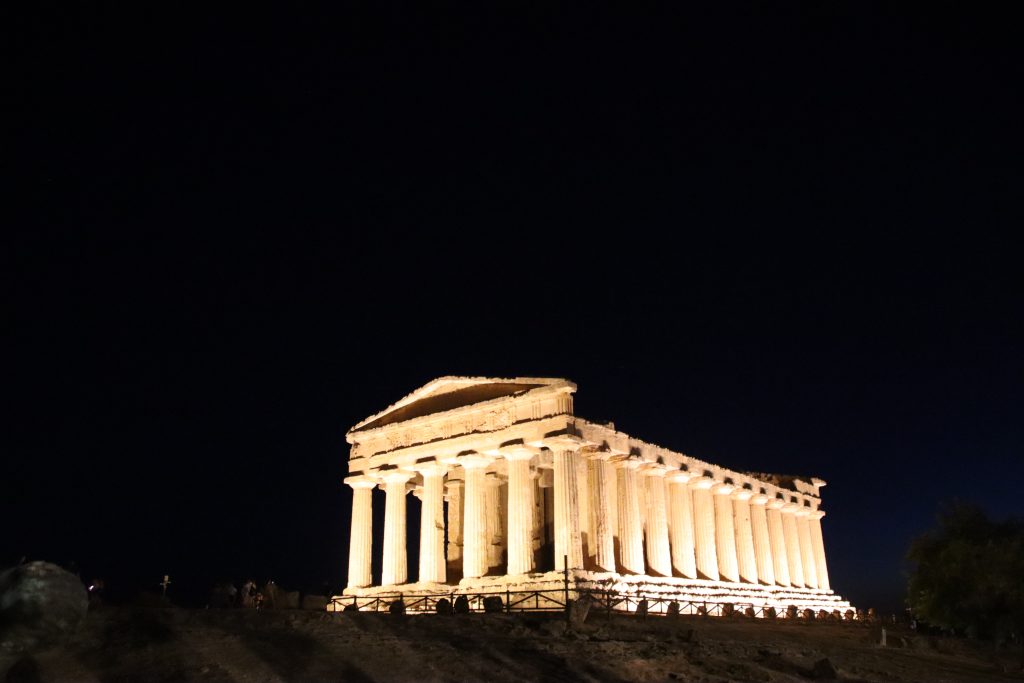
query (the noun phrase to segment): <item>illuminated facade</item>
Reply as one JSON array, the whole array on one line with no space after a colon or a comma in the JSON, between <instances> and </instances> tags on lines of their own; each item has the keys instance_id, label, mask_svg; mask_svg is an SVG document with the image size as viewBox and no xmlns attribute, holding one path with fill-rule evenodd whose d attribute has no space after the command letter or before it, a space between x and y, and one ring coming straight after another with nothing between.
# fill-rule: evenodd
<instances>
[{"instance_id":1,"label":"illuminated facade","mask_svg":"<svg viewBox=\"0 0 1024 683\"><path fill-rule=\"evenodd\" d=\"M433 381L352 428L346 436L351 446L347 484L354 489L347 596L362 597L393 593L445 595L494 589L541 590L563 586L566 567L574 590L600 589L677 599L833 611L851 607L830 589L821 525L820 480L737 472L627 436L610 425L590 422L573 415L574 384L564 379L444 377ZM372 488L385 491L381 583L373 586L371 571L373 544ZM418 557L407 557L407 496L411 493L421 501ZM409 560L417 562L417 582L409 583Z\"/></svg>"}]
</instances>

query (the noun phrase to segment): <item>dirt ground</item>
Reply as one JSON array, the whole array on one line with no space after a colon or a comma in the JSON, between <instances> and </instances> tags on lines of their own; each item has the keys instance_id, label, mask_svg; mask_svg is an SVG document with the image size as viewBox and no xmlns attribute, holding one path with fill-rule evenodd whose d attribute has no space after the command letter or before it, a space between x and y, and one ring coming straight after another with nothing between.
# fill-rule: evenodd
<instances>
[{"instance_id":1,"label":"dirt ground","mask_svg":"<svg viewBox=\"0 0 1024 683\"><path fill-rule=\"evenodd\" d=\"M1020 652L1006 652L959 639L930 638L888 628L886 649L878 646L880 627L862 624L812 623L693 617L668 618L593 615L581 629L570 630L558 615L423 615L400 617L384 614L275 611L105 608L89 614L85 627L64 646L26 656L0 655L0 673L7 682L87 682L110 683L190 681L209 683L274 683L282 681L488 681L796 681L819 680L866 681L1024 681Z\"/></svg>"}]
</instances>

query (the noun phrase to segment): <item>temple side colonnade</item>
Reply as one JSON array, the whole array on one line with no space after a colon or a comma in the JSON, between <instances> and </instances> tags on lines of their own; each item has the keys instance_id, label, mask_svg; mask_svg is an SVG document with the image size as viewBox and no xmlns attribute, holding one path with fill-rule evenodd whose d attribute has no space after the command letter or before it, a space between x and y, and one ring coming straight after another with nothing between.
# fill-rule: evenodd
<instances>
[{"instance_id":1,"label":"temple side colonnade","mask_svg":"<svg viewBox=\"0 0 1024 683\"><path fill-rule=\"evenodd\" d=\"M821 522L820 479L736 472L635 439L608 425L584 420L572 414L573 383L559 378L447 378L436 380L350 430L349 484L353 493L347 594L359 595L376 590L433 589L477 586L487 580L527 586L533 577L567 568L582 577L613 576L672 586L761 589L766 596L780 590L806 597L831 596ZM384 490L380 585L373 587L373 491ZM407 495L420 499L418 557L407 557ZM418 582L409 585L409 562L416 562Z\"/></svg>"}]
</instances>

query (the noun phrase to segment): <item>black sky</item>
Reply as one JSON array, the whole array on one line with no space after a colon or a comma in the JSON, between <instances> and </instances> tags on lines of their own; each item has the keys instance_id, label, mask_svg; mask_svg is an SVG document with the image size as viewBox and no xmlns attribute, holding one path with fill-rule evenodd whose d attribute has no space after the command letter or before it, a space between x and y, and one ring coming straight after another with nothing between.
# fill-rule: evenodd
<instances>
[{"instance_id":1,"label":"black sky","mask_svg":"<svg viewBox=\"0 0 1024 683\"><path fill-rule=\"evenodd\" d=\"M733 468L811 474L824 478L825 533L835 589L860 604L899 605L906 543L930 524L940 501L956 497L979 503L995 515L1022 514L1021 275L1015 235L1022 225L1021 50L1010 18L942 2L920 9L865 4L650 11L529 7L428 9L392 4L181 14L142 8L40 6L33 16L8 16L5 152L6 412L0 564L26 556L70 563L130 590L171 574L196 595L217 577L252 575L303 588L344 583L349 496L343 486L346 428L440 374L562 376L578 382L577 412L635 435Z\"/></svg>"}]
</instances>

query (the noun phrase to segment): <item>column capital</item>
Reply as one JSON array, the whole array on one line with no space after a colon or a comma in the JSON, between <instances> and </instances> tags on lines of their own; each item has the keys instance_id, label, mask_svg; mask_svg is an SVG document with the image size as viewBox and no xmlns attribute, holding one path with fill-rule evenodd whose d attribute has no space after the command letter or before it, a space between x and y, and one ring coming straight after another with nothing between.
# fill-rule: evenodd
<instances>
[{"instance_id":1,"label":"column capital","mask_svg":"<svg viewBox=\"0 0 1024 683\"><path fill-rule=\"evenodd\" d=\"M802 518L808 517L811 513L811 509L801 506L799 506L795 513L796 516Z\"/></svg>"},{"instance_id":2,"label":"column capital","mask_svg":"<svg viewBox=\"0 0 1024 683\"><path fill-rule=\"evenodd\" d=\"M727 484L723 482L715 482L712 487L712 493L719 495L728 495L732 493L736 488L733 484Z\"/></svg>"},{"instance_id":3,"label":"column capital","mask_svg":"<svg viewBox=\"0 0 1024 683\"><path fill-rule=\"evenodd\" d=\"M502 446L492 451L487 451L487 455L492 455L503 458L507 460L529 460L539 453L539 449L522 444L512 444L514 445Z\"/></svg>"},{"instance_id":4,"label":"column capital","mask_svg":"<svg viewBox=\"0 0 1024 683\"><path fill-rule=\"evenodd\" d=\"M356 475L354 476L346 477L343 482L354 489L373 489L378 483L373 479L364 475Z\"/></svg>"},{"instance_id":5,"label":"column capital","mask_svg":"<svg viewBox=\"0 0 1024 683\"><path fill-rule=\"evenodd\" d=\"M776 498L769 498L766 503L766 508L773 510L780 510L787 504L783 500Z\"/></svg>"},{"instance_id":6,"label":"column capital","mask_svg":"<svg viewBox=\"0 0 1024 683\"><path fill-rule=\"evenodd\" d=\"M537 442L531 442L529 445L537 447L546 447L554 451L580 451L584 446L593 445L589 441L577 435L569 433L563 433L550 436L546 436Z\"/></svg>"},{"instance_id":7,"label":"column capital","mask_svg":"<svg viewBox=\"0 0 1024 683\"><path fill-rule=\"evenodd\" d=\"M392 470L386 470L378 473L380 480L387 484L403 484L409 481L413 477L413 472L403 470L396 469Z\"/></svg>"},{"instance_id":8,"label":"column capital","mask_svg":"<svg viewBox=\"0 0 1024 683\"><path fill-rule=\"evenodd\" d=\"M656 463L645 463L639 470L641 474L653 477L664 477L667 472L667 468L663 465Z\"/></svg>"},{"instance_id":9,"label":"column capital","mask_svg":"<svg viewBox=\"0 0 1024 683\"><path fill-rule=\"evenodd\" d=\"M748 501L753 497L753 492L749 489L737 488L731 493L731 497L736 500L743 501Z\"/></svg>"},{"instance_id":10,"label":"column capital","mask_svg":"<svg viewBox=\"0 0 1024 683\"><path fill-rule=\"evenodd\" d=\"M610 461L615 468L622 469L632 469L634 470L640 467L643 463L638 457L625 456L627 457L613 457Z\"/></svg>"},{"instance_id":11,"label":"column capital","mask_svg":"<svg viewBox=\"0 0 1024 683\"><path fill-rule=\"evenodd\" d=\"M795 503L789 502L785 502L781 507L782 512L786 513L795 514L801 509L799 505Z\"/></svg>"},{"instance_id":12,"label":"column capital","mask_svg":"<svg viewBox=\"0 0 1024 683\"><path fill-rule=\"evenodd\" d=\"M715 481L712 478L704 476L698 476L689 480L688 485L692 488L700 490L703 489L710 489L715 485Z\"/></svg>"},{"instance_id":13,"label":"column capital","mask_svg":"<svg viewBox=\"0 0 1024 683\"><path fill-rule=\"evenodd\" d=\"M814 510L809 513L808 517L811 519L819 520L823 518L826 513L821 510Z\"/></svg>"},{"instance_id":14,"label":"column capital","mask_svg":"<svg viewBox=\"0 0 1024 683\"><path fill-rule=\"evenodd\" d=\"M666 481L673 483L686 484L696 477L697 475L688 471L675 469L666 471Z\"/></svg>"},{"instance_id":15,"label":"column capital","mask_svg":"<svg viewBox=\"0 0 1024 683\"><path fill-rule=\"evenodd\" d=\"M408 466L408 468L425 476L438 475L444 475L450 467L447 464L437 460L435 457L421 462L417 462Z\"/></svg>"},{"instance_id":16,"label":"column capital","mask_svg":"<svg viewBox=\"0 0 1024 683\"><path fill-rule=\"evenodd\" d=\"M580 452L581 456L592 460L607 461L616 455L609 450L596 450L586 449Z\"/></svg>"},{"instance_id":17,"label":"column capital","mask_svg":"<svg viewBox=\"0 0 1024 683\"><path fill-rule=\"evenodd\" d=\"M481 453L473 452L469 452L458 455L455 459L457 463L467 469L481 469L486 467L492 463L494 459L490 456Z\"/></svg>"},{"instance_id":18,"label":"column capital","mask_svg":"<svg viewBox=\"0 0 1024 683\"><path fill-rule=\"evenodd\" d=\"M750 503L753 505L766 505L770 499L767 495L758 493L753 495L750 499Z\"/></svg>"}]
</instances>

